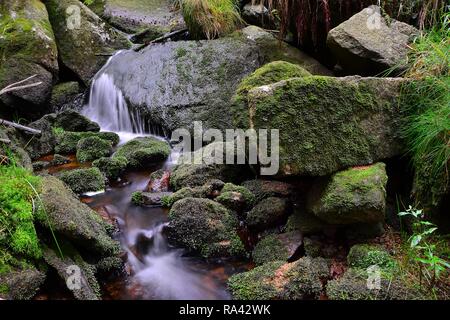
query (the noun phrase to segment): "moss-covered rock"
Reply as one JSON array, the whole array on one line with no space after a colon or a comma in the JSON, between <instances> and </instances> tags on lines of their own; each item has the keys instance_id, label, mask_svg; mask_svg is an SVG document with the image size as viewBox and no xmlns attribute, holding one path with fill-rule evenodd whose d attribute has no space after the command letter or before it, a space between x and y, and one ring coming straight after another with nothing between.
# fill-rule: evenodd
<instances>
[{"instance_id":1,"label":"moss-covered rock","mask_svg":"<svg viewBox=\"0 0 450 320\"><path fill-rule=\"evenodd\" d=\"M297 230L301 231L305 235L309 235L319 233L331 227L331 226L326 223L318 218L314 215L302 209L294 209L294 213L288 218L285 228L287 232Z\"/></svg>"},{"instance_id":2,"label":"moss-covered rock","mask_svg":"<svg viewBox=\"0 0 450 320\"><path fill-rule=\"evenodd\" d=\"M354 268L365 269L375 265L383 269L391 269L397 267L395 260L391 257L387 251L379 246L364 244L359 244L352 246L347 257L347 261L349 266Z\"/></svg>"},{"instance_id":3,"label":"moss-covered rock","mask_svg":"<svg viewBox=\"0 0 450 320\"><path fill-rule=\"evenodd\" d=\"M386 192L387 176L384 163L379 163L365 167L359 167L351 168L333 175L329 178L317 182L310 192L308 202L308 210L313 213L322 220L332 224L376 223L384 220L386 204Z\"/></svg>"},{"instance_id":4,"label":"moss-covered rock","mask_svg":"<svg viewBox=\"0 0 450 320\"><path fill-rule=\"evenodd\" d=\"M62 63L73 72L87 85L99 69L103 66L107 59L105 55L114 53L117 49L129 48L129 43L126 37L112 28L104 22L88 8L84 4L77 0L45 0L51 24L55 33L58 49ZM80 9L81 20L77 23L73 7ZM72 13L68 18L68 13Z\"/></svg>"},{"instance_id":5,"label":"moss-covered rock","mask_svg":"<svg viewBox=\"0 0 450 320\"><path fill-rule=\"evenodd\" d=\"M249 180L242 183L242 186L246 187L249 190L254 194L256 201L260 201L266 198L270 197L274 197L289 198L293 193L293 188L290 184L283 182L279 181L265 180L257 179L259 180Z\"/></svg>"},{"instance_id":6,"label":"moss-covered rock","mask_svg":"<svg viewBox=\"0 0 450 320\"><path fill-rule=\"evenodd\" d=\"M32 162L30 156L27 151L24 150L23 144L20 138L17 138L21 136L18 131L12 128L0 126L0 139L3 139L11 141L11 143L7 144L0 142L0 155L4 160L4 164L10 163L12 159L8 159L12 156L14 157L14 161L17 166L32 170Z\"/></svg>"},{"instance_id":7,"label":"moss-covered rock","mask_svg":"<svg viewBox=\"0 0 450 320\"><path fill-rule=\"evenodd\" d=\"M252 210L248 212L246 220L247 225L251 228L261 230L271 227L282 221L286 217L288 210L288 201L285 199L273 197L269 197L259 202Z\"/></svg>"},{"instance_id":8,"label":"moss-covered rock","mask_svg":"<svg viewBox=\"0 0 450 320\"><path fill-rule=\"evenodd\" d=\"M3 290L0 289L0 296L3 294L8 297L14 300L28 300L33 298L40 288L44 282L46 278L46 274L32 267L27 267L27 268L6 273L7 274L0 274L0 288L3 288Z\"/></svg>"},{"instance_id":9,"label":"moss-covered rock","mask_svg":"<svg viewBox=\"0 0 450 320\"><path fill-rule=\"evenodd\" d=\"M223 187L220 195L215 200L231 210L239 212L246 210L248 210L252 208L255 202L255 196L246 188L242 186L235 185L231 183L226 183Z\"/></svg>"},{"instance_id":10,"label":"moss-covered rock","mask_svg":"<svg viewBox=\"0 0 450 320\"><path fill-rule=\"evenodd\" d=\"M112 180L117 180L125 171L127 167L128 163L127 159L124 157L118 156L113 158L103 157L98 159L94 161L92 165L100 170L107 179Z\"/></svg>"},{"instance_id":11,"label":"moss-covered rock","mask_svg":"<svg viewBox=\"0 0 450 320\"><path fill-rule=\"evenodd\" d=\"M154 166L154 165L167 159L171 152L170 147L167 142L151 137L141 137L132 140L121 146L118 149L114 154L112 158L119 157L123 157L127 159L129 168L146 168Z\"/></svg>"},{"instance_id":12,"label":"moss-covered rock","mask_svg":"<svg viewBox=\"0 0 450 320\"><path fill-rule=\"evenodd\" d=\"M59 178L77 194L81 194L89 192L94 192L101 191L105 189L105 181L103 176L99 169L95 167L87 169L77 169L69 171L64 172L59 175Z\"/></svg>"},{"instance_id":13,"label":"moss-covered rock","mask_svg":"<svg viewBox=\"0 0 450 320\"><path fill-rule=\"evenodd\" d=\"M32 159L35 160L47 155L52 154L56 145L57 141L56 136L53 131L53 124L56 118L55 114L48 114L33 122L28 124L29 127L36 129L41 131L41 135L32 137L34 139L30 139L28 135L22 135L22 139L24 147L29 154Z\"/></svg>"},{"instance_id":14,"label":"moss-covered rock","mask_svg":"<svg viewBox=\"0 0 450 320\"><path fill-rule=\"evenodd\" d=\"M218 203L208 199L190 198L186 198L176 202L173 206L169 213L170 227L170 238L187 248L199 252L203 257L222 256L240 256L245 254L245 249L243 244L236 231L239 225L238 219L227 209Z\"/></svg>"},{"instance_id":15,"label":"moss-covered rock","mask_svg":"<svg viewBox=\"0 0 450 320\"><path fill-rule=\"evenodd\" d=\"M77 197L57 178L49 176L43 177L42 189L40 194L45 212L45 216L40 223L47 227L51 227L54 232L61 234L78 246L83 248L89 252L95 253L99 256L111 256L117 254L120 250L119 244L110 237L107 232L107 224L92 210L86 205L79 201Z\"/></svg>"},{"instance_id":16,"label":"moss-covered rock","mask_svg":"<svg viewBox=\"0 0 450 320\"><path fill-rule=\"evenodd\" d=\"M238 300L266 300L289 299L295 300L300 299L318 299L322 290L322 284L321 280L328 277L329 269L326 261L322 258L313 259L306 257L292 263L287 263L283 261L275 261L264 264L250 271L238 274L231 277L228 282L228 286L234 298Z\"/></svg>"},{"instance_id":17,"label":"moss-covered rock","mask_svg":"<svg viewBox=\"0 0 450 320\"><path fill-rule=\"evenodd\" d=\"M53 157L52 162L51 160L51 165L55 166L60 165L66 164L71 162L70 158L57 154L56 153Z\"/></svg>"},{"instance_id":18,"label":"moss-covered rock","mask_svg":"<svg viewBox=\"0 0 450 320\"><path fill-rule=\"evenodd\" d=\"M301 233L297 231L287 233L279 234L275 234L269 235L263 238L255 247L252 253L253 260L257 265L261 265L273 261L287 261L294 257L297 252L303 243L302 238L303 238Z\"/></svg>"},{"instance_id":19,"label":"moss-covered rock","mask_svg":"<svg viewBox=\"0 0 450 320\"><path fill-rule=\"evenodd\" d=\"M53 32L48 18L48 14L44 4L38 0L23 1L19 0L7 0L0 3L0 29L2 33L0 40L0 88L35 75L37 76L30 82L42 82L39 86L17 91L0 97L2 102L14 108L21 106L25 107L20 111L30 114L45 110L45 103L49 97L53 80L58 74L58 53ZM30 109L24 101L33 104L35 109Z\"/></svg>"},{"instance_id":20,"label":"moss-covered rock","mask_svg":"<svg viewBox=\"0 0 450 320\"><path fill-rule=\"evenodd\" d=\"M171 204L170 198L172 194L171 192L151 192L153 193L147 192L137 191L132 194L132 196L131 200L134 205L141 206L156 206L163 205L170 208Z\"/></svg>"},{"instance_id":21,"label":"moss-covered rock","mask_svg":"<svg viewBox=\"0 0 450 320\"><path fill-rule=\"evenodd\" d=\"M71 132L63 131L57 134L57 143L55 147L55 152L62 154L72 154L76 153L78 142L82 139L89 137L97 137L101 139L106 140L111 142L113 146L118 144L120 139L116 133L110 132Z\"/></svg>"},{"instance_id":22,"label":"moss-covered rock","mask_svg":"<svg viewBox=\"0 0 450 320\"><path fill-rule=\"evenodd\" d=\"M351 166L371 164L382 159L390 158L402 153L403 144L400 131L400 125L402 114L399 104L400 85L406 80L395 78L371 78L349 77L340 78L313 76L280 81L277 83L252 89L248 95L249 118L245 118L240 110L234 114L241 127L259 129L278 129L280 136L280 165L279 176L324 176Z\"/></svg>"},{"instance_id":23,"label":"moss-covered rock","mask_svg":"<svg viewBox=\"0 0 450 320\"><path fill-rule=\"evenodd\" d=\"M81 91L79 83L74 81L69 82L65 82L57 84L58 85L53 86L50 101L50 107L53 112L60 110L65 106L71 103L79 95ZM78 131L76 130L70 130L73 131Z\"/></svg>"},{"instance_id":24,"label":"moss-covered rock","mask_svg":"<svg viewBox=\"0 0 450 320\"><path fill-rule=\"evenodd\" d=\"M408 282L403 276L390 273L381 272L380 289L369 289L368 284L369 273L365 270L351 268L346 271L342 277L336 280L329 281L327 284L326 291L327 295L330 300L417 300L428 299L419 289L415 288L413 284Z\"/></svg>"},{"instance_id":25,"label":"moss-covered rock","mask_svg":"<svg viewBox=\"0 0 450 320\"><path fill-rule=\"evenodd\" d=\"M76 156L78 161L82 163L87 162L93 161L100 158L110 156L112 152L112 146L111 142L102 139L96 136L84 138L78 142Z\"/></svg>"},{"instance_id":26,"label":"moss-covered rock","mask_svg":"<svg viewBox=\"0 0 450 320\"><path fill-rule=\"evenodd\" d=\"M100 126L96 123L88 119L88 118L73 110L65 110L55 115L57 116L53 125L53 126L57 128L61 128L66 131L73 132L96 132L100 131Z\"/></svg>"}]
</instances>

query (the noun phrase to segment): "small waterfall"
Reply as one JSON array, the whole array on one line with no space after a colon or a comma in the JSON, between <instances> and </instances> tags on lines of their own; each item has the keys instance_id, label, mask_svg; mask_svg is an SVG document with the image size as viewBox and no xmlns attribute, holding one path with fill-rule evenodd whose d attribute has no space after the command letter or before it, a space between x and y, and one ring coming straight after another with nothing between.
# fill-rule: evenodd
<instances>
[{"instance_id":1,"label":"small waterfall","mask_svg":"<svg viewBox=\"0 0 450 320\"><path fill-rule=\"evenodd\" d=\"M115 85L113 76L106 73L102 73L98 77L94 79L91 87L89 101L83 110L83 114L100 125L101 129L105 131L110 131L118 133L132 133L140 135L145 134L145 126L138 112L131 112L128 107L124 97L119 88Z\"/></svg>"}]
</instances>

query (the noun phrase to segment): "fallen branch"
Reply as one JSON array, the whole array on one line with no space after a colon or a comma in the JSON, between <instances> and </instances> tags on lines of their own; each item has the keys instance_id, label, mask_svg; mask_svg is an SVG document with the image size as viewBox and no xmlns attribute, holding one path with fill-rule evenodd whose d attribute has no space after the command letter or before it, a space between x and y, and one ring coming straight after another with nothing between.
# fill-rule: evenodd
<instances>
[{"instance_id":1,"label":"fallen branch","mask_svg":"<svg viewBox=\"0 0 450 320\"><path fill-rule=\"evenodd\" d=\"M30 77L18 82L11 84L0 90L0 95L2 95L9 92L14 91L20 90L33 87L38 86L42 84L42 82L37 82L29 84L21 85L24 83L36 77L38 75L34 75Z\"/></svg>"},{"instance_id":2,"label":"fallen branch","mask_svg":"<svg viewBox=\"0 0 450 320\"><path fill-rule=\"evenodd\" d=\"M151 41L138 46L132 50L138 52L145 48L146 47L151 44L162 42L170 38L181 34L188 31L189 30L185 28L183 29L177 30L166 34Z\"/></svg>"},{"instance_id":3,"label":"fallen branch","mask_svg":"<svg viewBox=\"0 0 450 320\"><path fill-rule=\"evenodd\" d=\"M6 120L0 119L0 125L5 125L16 128L17 129L28 132L35 135L41 135L41 131L33 128L22 125L12 122Z\"/></svg>"},{"instance_id":4,"label":"fallen branch","mask_svg":"<svg viewBox=\"0 0 450 320\"><path fill-rule=\"evenodd\" d=\"M2 143L9 144L11 143L11 140L7 139L4 139L0 138L0 142Z\"/></svg>"}]
</instances>

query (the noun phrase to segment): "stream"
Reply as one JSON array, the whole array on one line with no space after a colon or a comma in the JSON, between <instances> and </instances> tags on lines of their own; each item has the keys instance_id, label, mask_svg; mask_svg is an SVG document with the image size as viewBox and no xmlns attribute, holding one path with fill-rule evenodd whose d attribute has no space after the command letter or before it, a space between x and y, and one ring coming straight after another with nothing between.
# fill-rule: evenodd
<instances>
[{"instance_id":1,"label":"stream","mask_svg":"<svg viewBox=\"0 0 450 320\"><path fill-rule=\"evenodd\" d=\"M160 207L139 207L131 204L131 196L133 192L145 189L149 181L150 173L161 168L170 169L175 163L178 155L174 152L165 163L157 165L151 170L136 172L127 172L121 180L113 184L103 193L83 197L83 201L96 211L117 221L120 231L118 239L127 255L126 267L128 276L107 286L107 299L229 299L230 297L226 289L226 281L232 274L248 270L248 263L223 260L207 261L199 257L191 256L182 249L174 247L169 243L164 232L168 223L168 211ZM94 79L90 92L89 101L83 110L83 114L100 125L102 131L113 131L120 135L122 144L136 137L151 135L145 132L152 132L152 128L144 122L138 113L130 112L121 91L115 86L113 76L103 73L104 67ZM161 135L156 138L164 139Z\"/></svg>"}]
</instances>

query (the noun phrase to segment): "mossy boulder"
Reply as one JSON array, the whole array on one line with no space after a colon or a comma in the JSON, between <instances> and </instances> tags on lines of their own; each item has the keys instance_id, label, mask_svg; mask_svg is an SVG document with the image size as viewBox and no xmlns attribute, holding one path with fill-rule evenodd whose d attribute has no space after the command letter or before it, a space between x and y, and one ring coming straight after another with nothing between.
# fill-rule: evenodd
<instances>
[{"instance_id":1,"label":"mossy boulder","mask_svg":"<svg viewBox=\"0 0 450 320\"><path fill-rule=\"evenodd\" d=\"M55 121L53 125L55 127L64 129L65 131L76 132L96 132L100 131L100 126L83 115L73 110L65 110L57 114Z\"/></svg>"},{"instance_id":2,"label":"mossy boulder","mask_svg":"<svg viewBox=\"0 0 450 320\"><path fill-rule=\"evenodd\" d=\"M29 83L42 82L39 86L13 92L0 97L1 101L10 107L17 108L23 107L22 112L33 114L46 110L46 102L50 96L53 79L58 76L58 53L53 32L48 18L48 14L44 4L38 0L7 0L0 3L0 29L2 33L0 40L0 88L36 75Z\"/></svg>"},{"instance_id":3,"label":"mossy boulder","mask_svg":"<svg viewBox=\"0 0 450 320\"><path fill-rule=\"evenodd\" d=\"M226 183L223 187L219 196L215 200L231 210L239 212L251 209L255 203L255 196L246 188L242 186L235 185L231 183Z\"/></svg>"},{"instance_id":4,"label":"mossy boulder","mask_svg":"<svg viewBox=\"0 0 450 320\"><path fill-rule=\"evenodd\" d=\"M4 296L14 300L29 300L33 298L43 284L46 278L46 274L33 267L26 267L25 269L9 272L2 274L0 271L0 296L4 295Z\"/></svg>"},{"instance_id":5,"label":"mossy boulder","mask_svg":"<svg viewBox=\"0 0 450 320\"><path fill-rule=\"evenodd\" d=\"M245 179L248 175L248 166L244 165L229 165L225 164L226 154L238 151L234 142L214 142L190 154L190 158L180 157L178 165L172 171L170 179L170 185L174 190L178 190L184 187L191 187L202 186L210 180L218 179L222 181L237 183Z\"/></svg>"},{"instance_id":6,"label":"mossy boulder","mask_svg":"<svg viewBox=\"0 0 450 320\"><path fill-rule=\"evenodd\" d=\"M71 162L70 158L57 154L54 154L52 161L49 163L54 166L66 164Z\"/></svg>"},{"instance_id":7,"label":"mossy boulder","mask_svg":"<svg viewBox=\"0 0 450 320\"><path fill-rule=\"evenodd\" d=\"M347 257L347 261L349 266L353 268L366 269L370 267L375 265L383 269L387 269L387 270L395 268L397 265L395 261L386 250L379 246L372 245L366 244L358 244L353 246L352 246Z\"/></svg>"},{"instance_id":8,"label":"mossy boulder","mask_svg":"<svg viewBox=\"0 0 450 320\"><path fill-rule=\"evenodd\" d=\"M132 194L132 196L131 200L134 205L139 206L157 206L162 205L167 206L171 206L170 202L170 198L172 194L171 192L147 192L137 191Z\"/></svg>"},{"instance_id":9,"label":"mossy boulder","mask_svg":"<svg viewBox=\"0 0 450 320\"><path fill-rule=\"evenodd\" d=\"M89 84L92 78L108 59L106 55L112 54L117 50L129 47L129 43L125 36L118 32L103 21L81 2L77 0L46 0L45 3L48 11L51 24L55 33L56 40L61 61L63 64L83 81L85 85ZM73 8L78 8L81 19L77 22ZM71 11L72 15L67 17Z\"/></svg>"},{"instance_id":10,"label":"mossy boulder","mask_svg":"<svg viewBox=\"0 0 450 320\"><path fill-rule=\"evenodd\" d=\"M84 138L78 142L76 156L78 161L82 163L87 162L93 161L103 157L107 157L111 155L112 151L112 145L110 141L104 140L96 136Z\"/></svg>"},{"instance_id":11,"label":"mossy boulder","mask_svg":"<svg viewBox=\"0 0 450 320\"><path fill-rule=\"evenodd\" d=\"M185 187L166 197L165 196L164 204L165 206L170 207L175 203L180 200L186 198L209 198L211 194L211 191L214 191L207 185L203 185L205 186L190 188L192 187Z\"/></svg>"},{"instance_id":12,"label":"mossy boulder","mask_svg":"<svg viewBox=\"0 0 450 320\"><path fill-rule=\"evenodd\" d=\"M246 222L249 227L253 229L262 230L275 226L277 223L281 222L286 218L288 211L288 202L286 199L273 197L268 198L264 199L257 204L255 206L252 210L247 213Z\"/></svg>"},{"instance_id":13,"label":"mossy boulder","mask_svg":"<svg viewBox=\"0 0 450 320\"><path fill-rule=\"evenodd\" d=\"M111 142L113 146L118 145L120 138L116 133L110 132L72 132L64 131L56 135L57 142L55 148L55 152L62 154L72 154L76 153L77 149L78 142L84 138L93 137L97 137L104 140Z\"/></svg>"},{"instance_id":14,"label":"mossy boulder","mask_svg":"<svg viewBox=\"0 0 450 320\"><path fill-rule=\"evenodd\" d=\"M384 220L385 216L386 202L386 192L387 176L384 163L377 163L377 164L365 167L355 167L339 172L324 180L316 182L309 194L308 205L308 210L322 220L332 224L376 223Z\"/></svg>"},{"instance_id":15,"label":"mossy boulder","mask_svg":"<svg viewBox=\"0 0 450 320\"><path fill-rule=\"evenodd\" d=\"M246 188L254 194L256 201L260 201L266 198L270 197L274 197L289 198L293 193L293 187L291 184L279 181L267 180L263 180L260 179L256 180L249 180L242 183L242 186Z\"/></svg>"},{"instance_id":16,"label":"mossy boulder","mask_svg":"<svg viewBox=\"0 0 450 320\"><path fill-rule=\"evenodd\" d=\"M171 152L170 147L167 142L151 137L139 137L141 138L136 138L119 147L117 151L114 153L113 158L118 157L124 157L127 159L129 168L144 168L151 167L167 159Z\"/></svg>"},{"instance_id":17,"label":"mossy boulder","mask_svg":"<svg viewBox=\"0 0 450 320\"><path fill-rule=\"evenodd\" d=\"M398 274L381 272L380 275L380 289L370 289L368 286L369 273L364 269L360 269L350 268L345 272L343 276L336 280L328 281L326 288L326 292L328 299L333 300L420 300L427 299L426 295L418 289L403 276Z\"/></svg>"},{"instance_id":18,"label":"mossy boulder","mask_svg":"<svg viewBox=\"0 0 450 320\"><path fill-rule=\"evenodd\" d=\"M70 82L65 82L57 84L58 85L53 86L50 101L50 106L52 111L54 112L58 111L62 109L66 106L68 106L80 95L81 89L79 83L75 81L68 81ZM77 130L72 130L75 131Z\"/></svg>"},{"instance_id":19,"label":"mossy boulder","mask_svg":"<svg viewBox=\"0 0 450 320\"><path fill-rule=\"evenodd\" d=\"M253 251L252 254L253 261L258 265L261 265L273 261L287 261L294 257L302 245L303 241L303 237L301 233L297 231L293 231L288 233L268 235L258 242Z\"/></svg>"},{"instance_id":20,"label":"mossy boulder","mask_svg":"<svg viewBox=\"0 0 450 320\"><path fill-rule=\"evenodd\" d=\"M75 194L65 186L63 182L56 178L49 176L44 176L42 184L41 197L46 216L41 222L47 228L51 227L55 233L61 234L75 245L100 256L109 256L116 255L120 250L119 244L108 235L108 228L106 223L92 210L86 205L79 201ZM81 179L76 181L83 183Z\"/></svg>"},{"instance_id":21,"label":"mossy boulder","mask_svg":"<svg viewBox=\"0 0 450 320\"><path fill-rule=\"evenodd\" d=\"M105 157L100 158L94 161L92 165L98 168L107 179L112 180L117 180L125 171L127 167L128 163L127 159L124 157L118 156L113 158Z\"/></svg>"},{"instance_id":22,"label":"mossy boulder","mask_svg":"<svg viewBox=\"0 0 450 320\"><path fill-rule=\"evenodd\" d=\"M310 299L318 299L322 290L322 279L326 279L329 274L329 270L327 262L322 258L312 259L308 257L304 257L293 263L287 263L283 261L275 261L264 264L255 268L250 271L234 275L228 280L228 286L235 300L287 300Z\"/></svg>"},{"instance_id":23,"label":"mossy boulder","mask_svg":"<svg viewBox=\"0 0 450 320\"><path fill-rule=\"evenodd\" d=\"M285 226L286 232L297 230L301 232L305 235L309 235L319 233L328 229L333 226L329 225L315 216L314 214L310 213L305 210L300 208L296 208L291 216L290 215Z\"/></svg>"},{"instance_id":24,"label":"mossy boulder","mask_svg":"<svg viewBox=\"0 0 450 320\"><path fill-rule=\"evenodd\" d=\"M246 254L244 246L236 231L239 226L238 220L236 216L222 205L209 199L187 198L175 202L169 213L170 227L170 239L191 250L198 252L204 257L223 256L241 256Z\"/></svg>"},{"instance_id":25,"label":"mossy boulder","mask_svg":"<svg viewBox=\"0 0 450 320\"><path fill-rule=\"evenodd\" d=\"M99 169L95 167L91 168L85 169L77 169L69 171L66 171L60 174L59 177L72 191L79 195L84 193L101 191L105 189L105 181L103 176Z\"/></svg>"},{"instance_id":26,"label":"mossy boulder","mask_svg":"<svg viewBox=\"0 0 450 320\"><path fill-rule=\"evenodd\" d=\"M399 103L400 87L407 80L395 78L371 78L349 77L339 78L316 76L291 79L252 89L248 94L248 115L247 119L238 109L235 115L240 127L259 129L278 129L280 136L280 144L279 148L280 164L278 176L282 177L293 176L324 176L352 166L371 164L380 160L400 155L404 147L400 132L402 113Z\"/></svg>"},{"instance_id":27,"label":"mossy boulder","mask_svg":"<svg viewBox=\"0 0 450 320\"><path fill-rule=\"evenodd\" d=\"M7 144L0 142L0 156L6 157L4 161L6 161L5 164L6 164L12 160L5 160L10 158L11 154L14 156L14 160L17 166L32 170L32 162L29 154L24 148L24 143L20 137L20 133L16 129L8 127L4 127L0 125L0 139L3 139L11 141L11 143Z\"/></svg>"}]
</instances>

